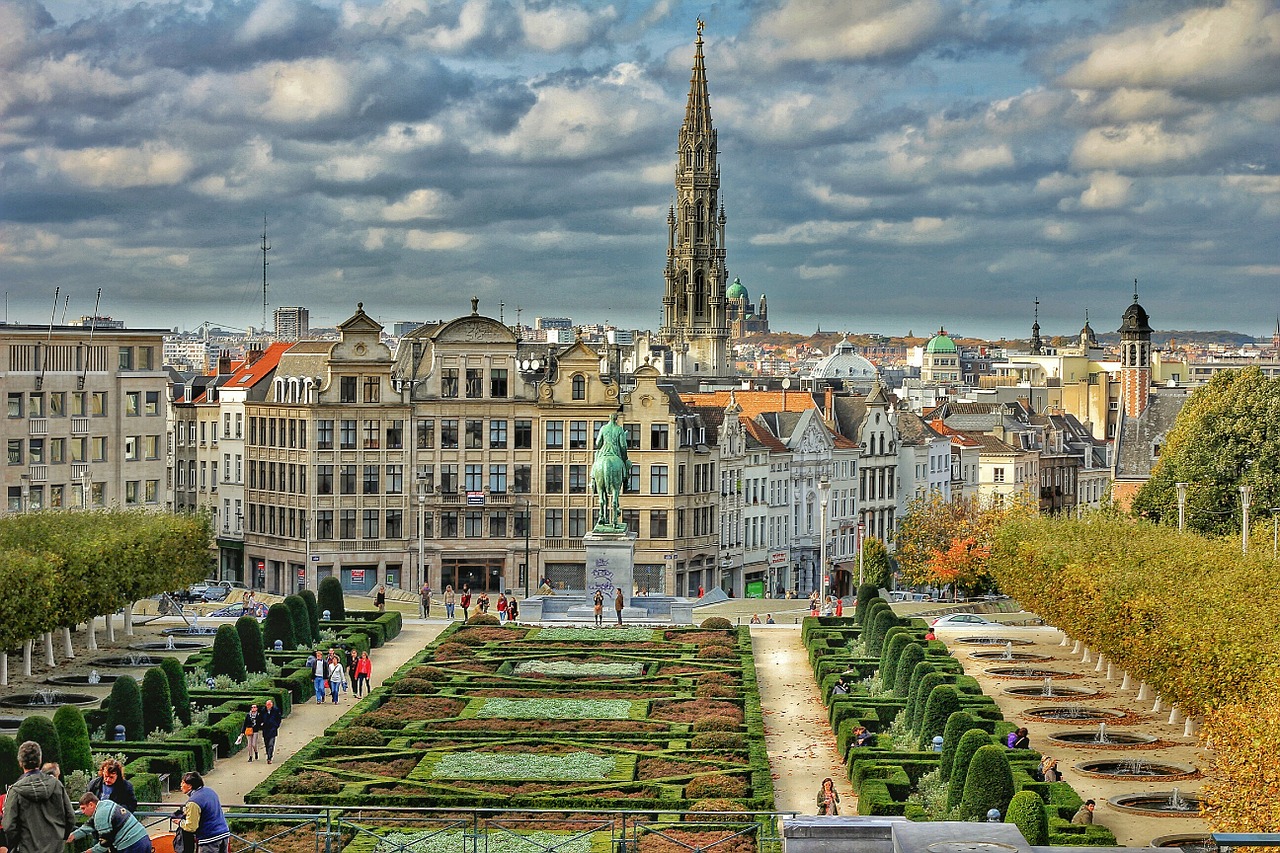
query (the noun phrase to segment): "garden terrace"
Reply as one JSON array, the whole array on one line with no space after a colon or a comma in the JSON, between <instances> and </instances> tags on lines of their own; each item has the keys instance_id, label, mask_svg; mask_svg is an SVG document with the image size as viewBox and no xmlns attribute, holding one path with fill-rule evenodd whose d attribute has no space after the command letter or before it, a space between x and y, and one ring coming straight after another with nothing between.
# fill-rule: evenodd
<instances>
[{"instance_id":1,"label":"garden terrace","mask_svg":"<svg viewBox=\"0 0 1280 853\"><path fill-rule=\"evenodd\" d=\"M457 626L452 626L331 727L325 736L299 751L246 797L250 802L402 807L686 810L710 803L729 811L771 810L773 797L748 629L602 629Z\"/></svg>"}]
</instances>

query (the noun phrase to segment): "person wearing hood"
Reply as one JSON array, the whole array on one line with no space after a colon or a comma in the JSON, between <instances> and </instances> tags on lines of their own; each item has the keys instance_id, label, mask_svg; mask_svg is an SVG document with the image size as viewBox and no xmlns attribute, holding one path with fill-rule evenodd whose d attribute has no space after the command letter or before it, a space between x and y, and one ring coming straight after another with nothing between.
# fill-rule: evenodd
<instances>
[{"instance_id":1,"label":"person wearing hood","mask_svg":"<svg viewBox=\"0 0 1280 853\"><path fill-rule=\"evenodd\" d=\"M65 842L76 826L76 815L61 781L41 771L42 754L40 745L33 741L25 741L18 747L18 763L24 774L9 787L5 800L3 821L6 844L10 850L17 849L25 853L63 853Z\"/></svg>"}]
</instances>

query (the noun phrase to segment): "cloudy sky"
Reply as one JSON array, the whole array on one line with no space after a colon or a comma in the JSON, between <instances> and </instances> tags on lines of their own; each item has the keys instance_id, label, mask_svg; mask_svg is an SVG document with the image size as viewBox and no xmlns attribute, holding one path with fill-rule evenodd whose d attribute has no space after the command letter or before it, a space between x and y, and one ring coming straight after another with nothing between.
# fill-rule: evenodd
<instances>
[{"instance_id":1,"label":"cloudy sky","mask_svg":"<svg viewBox=\"0 0 1280 853\"><path fill-rule=\"evenodd\" d=\"M728 265L754 298L766 292L774 329L921 332L943 325L957 334L1027 336L1036 297L1046 334L1076 333L1087 309L1097 331L1115 330L1136 279L1156 328L1231 329L1269 337L1280 302L1280 10L1272 0L706 0L143 0L0 0L0 269L10 322L48 323L56 285L71 298L68 317L88 313L101 286L102 312L138 325L194 327L205 321L236 327L262 324L260 241L265 213L271 246L269 305L308 305L315 326L345 320L359 299L382 322L457 317L479 295L482 313L563 316L651 329L659 318L675 144L687 94L696 20L701 15L728 226Z\"/></svg>"}]
</instances>

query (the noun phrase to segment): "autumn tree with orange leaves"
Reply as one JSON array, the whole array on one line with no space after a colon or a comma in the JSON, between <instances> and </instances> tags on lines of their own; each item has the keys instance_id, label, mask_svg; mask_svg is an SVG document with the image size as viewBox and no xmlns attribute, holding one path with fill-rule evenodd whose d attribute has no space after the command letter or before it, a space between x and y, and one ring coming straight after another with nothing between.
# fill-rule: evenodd
<instances>
[{"instance_id":1,"label":"autumn tree with orange leaves","mask_svg":"<svg viewBox=\"0 0 1280 853\"><path fill-rule=\"evenodd\" d=\"M903 579L910 584L952 588L954 592L969 595L994 589L995 585L989 565L994 532L1000 525L1013 518L1031 515L1035 510L1029 500L997 506L974 498L955 498L948 500L938 493L931 493L911 502L896 537L897 549L895 555Z\"/></svg>"}]
</instances>

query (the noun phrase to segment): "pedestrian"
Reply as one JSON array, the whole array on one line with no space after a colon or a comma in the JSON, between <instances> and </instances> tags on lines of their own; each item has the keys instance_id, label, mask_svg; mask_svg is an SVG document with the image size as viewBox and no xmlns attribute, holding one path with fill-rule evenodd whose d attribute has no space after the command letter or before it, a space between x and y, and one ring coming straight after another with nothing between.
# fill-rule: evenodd
<instances>
[{"instance_id":1,"label":"pedestrian","mask_svg":"<svg viewBox=\"0 0 1280 853\"><path fill-rule=\"evenodd\" d=\"M766 614L766 619L765 624L770 625L774 625L776 623L771 613Z\"/></svg>"},{"instance_id":2,"label":"pedestrian","mask_svg":"<svg viewBox=\"0 0 1280 853\"><path fill-rule=\"evenodd\" d=\"M190 771L182 775L179 789L189 797L174 816L180 820L179 829L185 833L189 832L195 847L185 847L184 853L228 853L230 832L217 793L205 786L202 776L198 772Z\"/></svg>"},{"instance_id":3,"label":"pedestrian","mask_svg":"<svg viewBox=\"0 0 1280 853\"><path fill-rule=\"evenodd\" d=\"M4 806L3 822L6 845L9 849L29 853L63 853L65 841L74 829L76 822L75 814L65 789L61 781L41 771L42 754L40 745L33 741L25 741L18 747L18 763L24 774L7 789Z\"/></svg>"},{"instance_id":4,"label":"pedestrian","mask_svg":"<svg viewBox=\"0 0 1280 853\"><path fill-rule=\"evenodd\" d=\"M519 610L518 603L514 595L509 598L507 610L507 618L509 623L513 623L517 621L519 616Z\"/></svg>"},{"instance_id":5,"label":"pedestrian","mask_svg":"<svg viewBox=\"0 0 1280 853\"><path fill-rule=\"evenodd\" d=\"M371 661L367 651L361 652L360 657L355 668L355 676L354 693L357 698L368 694L371 690L370 680L371 678Z\"/></svg>"},{"instance_id":6,"label":"pedestrian","mask_svg":"<svg viewBox=\"0 0 1280 853\"><path fill-rule=\"evenodd\" d=\"M604 599L602 591L597 589L594 598L594 603L593 607L594 613L595 627L602 627L603 609Z\"/></svg>"},{"instance_id":7,"label":"pedestrian","mask_svg":"<svg viewBox=\"0 0 1280 853\"><path fill-rule=\"evenodd\" d=\"M700 600L704 595L704 587L700 584L697 589L697 596Z\"/></svg>"},{"instance_id":8,"label":"pedestrian","mask_svg":"<svg viewBox=\"0 0 1280 853\"><path fill-rule=\"evenodd\" d=\"M464 584L461 594L459 603L463 611L463 619L464 623L468 619L470 606L472 598L471 593L469 589L469 585Z\"/></svg>"},{"instance_id":9,"label":"pedestrian","mask_svg":"<svg viewBox=\"0 0 1280 853\"><path fill-rule=\"evenodd\" d=\"M490 606L490 598L487 591L481 591L477 599L477 609L482 614L487 614Z\"/></svg>"},{"instance_id":10,"label":"pedestrian","mask_svg":"<svg viewBox=\"0 0 1280 853\"><path fill-rule=\"evenodd\" d=\"M53 777L53 778L61 780L61 772L60 765L55 762L46 762L41 767L41 771Z\"/></svg>"},{"instance_id":11,"label":"pedestrian","mask_svg":"<svg viewBox=\"0 0 1280 853\"><path fill-rule=\"evenodd\" d=\"M345 665L345 673L348 677L349 681L354 680L355 671L359 658L359 653L353 645L348 652L348 658Z\"/></svg>"},{"instance_id":12,"label":"pedestrian","mask_svg":"<svg viewBox=\"0 0 1280 853\"><path fill-rule=\"evenodd\" d=\"M324 702L328 673L328 662L318 648L314 653L314 657L308 659L312 668L314 689L317 705Z\"/></svg>"},{"instance_id":13,"label":"pedestrian","mask_svg":"<svg viewBox=\"0 0 1280 853\"><path fill-rule=\"evenodd\" d=\"M1056 782L1061 781L1061 773L1058 769L1058 760L1050 756L1044 756L1040 767L1041 781L1050 782Z\"/></svg>"},{"instance_id":14,"label":"pedestrian","mask_svg":"<svg viewBox=\"0 0 1280 853\"><path fill-rule=\"evenodd\" d=\"M110 800L102 800L93 792L87 792L79 798L79 810L90 820L67 835L66 842L72 844L81 839L93 837L96 842L88 853L145 853L152 850L152 844L146 829L131 812L121 805Z\"/></svg>"},{"instance_id":15,"label":"pedestrian","mask_svg":"<svg viewBox=\"0 0 1280 853\"><path fill-rule=\"evenodd\" d=\"M1072 818L1071 823L1077 825L1092 825L1094 822L1094 813L1096 806L1095 800L1089 798L1082 805Z\"/></svg>"},{"instance_id":16,"label":"pedestrian","mask_svg":"<svg viewBox=\"0 0 1280 853\"><path fill-rule=\"evenodd\" d=\"M835 601L835 617L843 617L843 605L842 598L837 597Z\"/></svg>"},{"instance_id":17,"label":"pedestrian","mask_svg":"<svg viewBox=\"0 0 1280 853\"><path fill-rule=\"evenodd\" d=\"M424 619L429 617L431 589L429 583L424 582L421 587L420 592L422 615Z\"/></svg>"},{"instance_id":18,"label":"pedestrian","mask_svg":"<svg viewBox=\"0 0 1280 853\"><path fill-rule=\"evenodd\" d=\"M755 625L762 624L760 617L758 613L753 613L750 618L749 624Z\"/></svg>"},{"instance_id":19,"label":"pedestrian","mask_svg":"<svg viewBox=\"0 0 1280 853\"><path fill-rule=\"evenodd\" d=\"M623 625L622 615L625 604L622 589L617 587L614 602L614 606L616 613L618 627Z\"/></svg>"},{"instance_id":20,"label":"pedestrian","mask_svg":"<svg viewBox=\"0 0 1280 853\"><path fill-rule=\"evenodd\" d=\"M328 677L330 693L332 698L332 703L337 704L339 701L339 695L345 689L346 683L346 674L340 658L335 654L330 658L328 670Z\"/></svg>"},{"instance_id":21,"label":"pedestrian","mask_svg":"<svg viewBox=\"0 0 1280 853\"><path fill-rule=\"evenodd\" d=\"M451 584L446 586L443 598L447 619L451 621L454 619L455 609L455 593Z\"/></svg>"},{"instance_id":22,"label":"pedestrian","mask_svg":"<svg viewBox=\"0 0 1280 853\"><path fill-rule=\"evenodd\" d=\"M282 721L282 713L272 699L267 699L261 717L261 731L268 764L272 764L276 741Z\"/></svg>"},{"instance_id":23,"label":"pedestrian","mask_svg":"<svg viewBox=\"0 0 1280 853\"><path fill-rule=\"evenodd\" d=\"M1030 749L1029 736L1028 728L1023 727L1010 734L1010 738L1007 742L1008 747L1012 749Z\"/></svg>"},{"instance_id":24,"label":"pedestrian","mask_svg":"<svg viewBox=\"0 0 1280 853\"><path fill-rule=\"evenodd\" d=\"M251 707L244 720L242 737L237 738L237 744L242 740L246 741L246 749L248 756L247 761L251 762L258 758L259 748L259 733L261 729L261 715L257 703L252 703Z\"/></svg>"},{"instance_id":25,"label":"pedestrian","mask_svg":"<svg viewBox=\"0 0 1280 853\"><path fill-rule=\"evenodd\" d=\"M834 816L839 814L838 807L840 800L838 793L835 789L833 781L829 776L823 780L816 798L817 810L818 815Z\"/></svg>"},{"instance_id":26,"label":"pedestrian","mask_svg":"<svg viewBox=\"0 0 1280 853\"><path fill-rule=\"evenodd\" d=\"M138 802L132 785L125 777L124 770L120 761L112 758L103 761L100 767L98 776L91 780L86 790L96 795L100 800L109 799L132 813L138 809Z\"/></svg>"},{"instance_id":27,"label":"pedestrian","mask_svg":"<svg viewBox=\"0 0 1280 853\"><path fill-rule=\"evenodd\" d=\"M500 624L505 624L507 615L508 602L505 593L500 593L496 604L496 608Z\"/></svg>"},{"instance_id":28,"label":"pedestrian","mask_svg":"<svg viewBox=\"0 0 1280 853\"><path fill-rule=\"evenodd\" d=\"M386 592L385 585L379 585L378 590L376 591L374 603L379 612L385 612L386 604Z\"/></svg>"}]
</instances>

